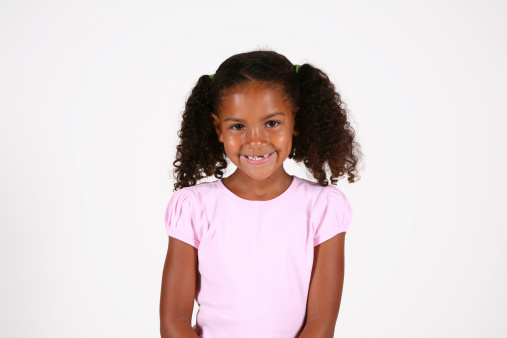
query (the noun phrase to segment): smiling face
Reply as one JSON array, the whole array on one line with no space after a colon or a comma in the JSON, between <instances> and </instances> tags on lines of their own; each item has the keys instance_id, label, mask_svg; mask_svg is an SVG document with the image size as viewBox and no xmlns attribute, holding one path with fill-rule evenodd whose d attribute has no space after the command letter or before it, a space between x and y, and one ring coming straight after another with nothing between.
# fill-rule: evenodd
<instances>
[{"instance_id":1,"label":"smiling face","mask_svg":"<svg viewBox=\"0 0 507 338\"><path fill-rule=\"evenodd\" d=\"M255 180L263 180L281 175L287 175L284 170L283 163L290 153L292 145L292 137L298 133L294 130L295 124L290 102L285 100L281 92L277 87L269 86L259 83L251 83L239 90L223 97L220 113L220 117L213 113L214 123L219 140L223 143L227 157L236 165L240 172ZM261 156L270 154L267 158L260 160L250 160L245 156Z\"/></svg>"}]
</instances>

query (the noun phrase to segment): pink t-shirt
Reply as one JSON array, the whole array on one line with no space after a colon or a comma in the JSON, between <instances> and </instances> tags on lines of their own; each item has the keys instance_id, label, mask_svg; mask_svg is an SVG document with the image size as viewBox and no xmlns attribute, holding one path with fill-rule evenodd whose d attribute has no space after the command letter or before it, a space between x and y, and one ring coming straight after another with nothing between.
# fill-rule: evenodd
<instances>
[{"instance_id":1,"label":"pink t-shirt","mask_svg":"<svg viewBox=\"0 0 507 338\"><path fill-rule=\"evenodd\" d=\"M178 239L198 249L198 265L196 297L199 308L194 329L199 336L205 338L253 337L274 338L294 338L304 323L315 246L348 229L353 216L352 210L344 193L333 185L323 187L316 183L293 175L292 183L285 192L273 199L266 201L252 201L241 198L228 189L220 180L204 182L177 190L171 197L166 210L165 223L167 235Z\"/></svg>"}]
</instances>

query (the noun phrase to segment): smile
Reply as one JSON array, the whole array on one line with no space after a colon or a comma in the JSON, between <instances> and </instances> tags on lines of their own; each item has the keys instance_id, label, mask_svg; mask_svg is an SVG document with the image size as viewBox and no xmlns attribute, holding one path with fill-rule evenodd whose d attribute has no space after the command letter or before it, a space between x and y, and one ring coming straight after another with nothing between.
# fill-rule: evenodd
<instances>
[{"instance_id":1,"label":"smile","mask_svg":"<svg viewBox=\"0 0 507 338\"><path fill-rule=\"evenodd\" d=\"M251 156L241 155L248 163L259 164L267 162L272 156L275 152L274 152L260 156Z\"/></svg>"}]
</instances>

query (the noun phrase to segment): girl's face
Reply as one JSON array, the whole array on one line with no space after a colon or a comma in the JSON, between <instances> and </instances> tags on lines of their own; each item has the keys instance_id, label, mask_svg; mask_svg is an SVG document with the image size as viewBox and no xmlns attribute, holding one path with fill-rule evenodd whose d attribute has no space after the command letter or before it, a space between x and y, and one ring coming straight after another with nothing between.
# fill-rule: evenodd
<instances>
[{"instance_id":1,"label":"girl's face","mask_svg":"<svg viewBox=\"0 0 507 338\"><path fill-rule=\"evenodd\" d=\"M258 83L252 83L244 88L223 98L220 117L213 113L215 128L220 142L224 143L224 148L227 156L240 170L253 179L258 180L263 180L274 174L278 175L284 172L283 163L290 153L292 145L292 137L298 133L294 129L295 124L289 101L285 101L277 87L271 87ZM263 156L269 154L268 158L259 161L247 159L246 156Z\"/></svg>"}]
</instances>

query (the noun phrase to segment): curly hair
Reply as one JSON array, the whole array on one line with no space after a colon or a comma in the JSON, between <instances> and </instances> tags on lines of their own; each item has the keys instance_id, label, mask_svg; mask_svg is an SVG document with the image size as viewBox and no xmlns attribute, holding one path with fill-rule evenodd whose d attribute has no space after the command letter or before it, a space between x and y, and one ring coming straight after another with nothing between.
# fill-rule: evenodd
<instances>
[{"instance_id":1,"label":"curly hair","mask_svg":"<svg viewBox=\"0 0 507 338\"><path fill-rule=\"evenodd\" d=\"M321 186L328 186L326 162L331 173L330 180L335 186L340 176L347 174L349 183L359 180L356 167L362 156L360 146L355 140L355 133L347 119L347 109L335 87L326 74L321 70L308 63L302 64L297 74L294 66L285 56L269 50L258 50L234 55L225 60L219 67L212 78L208 75L202 75L188 97L182 117L181 129L177 132L181 142L177 146L176 160L173 162L175 178L174 190L190 186L196 185L198 180L211 176L221 179L228 164L223 144L219 141L215 130L211 113L220 111L223 97L232 91L240 89L253 81L279 86L291 104L293 113L299 107L295 119L295 129L299 131L298 135L293 137L292 148L288 158L304 164Z\"/></svg>"}]
</instances>

